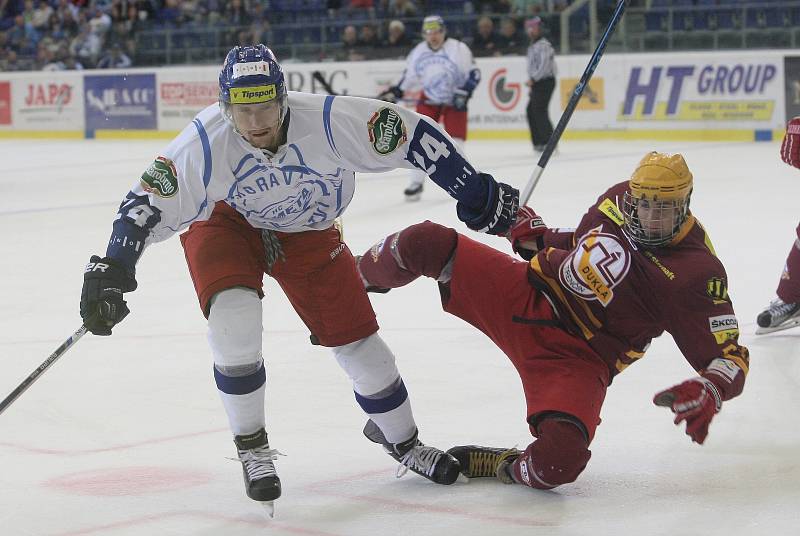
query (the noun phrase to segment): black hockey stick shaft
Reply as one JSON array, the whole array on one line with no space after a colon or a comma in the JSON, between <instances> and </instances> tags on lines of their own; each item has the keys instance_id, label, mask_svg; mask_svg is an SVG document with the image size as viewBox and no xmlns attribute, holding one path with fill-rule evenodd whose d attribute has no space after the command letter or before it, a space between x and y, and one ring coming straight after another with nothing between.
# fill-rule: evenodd
<instances>
[{"instance_id":1,"label":"black hockey stick shaft","mask_svg":"<svg viewBox=\"0 0 800 536\"><path fill-rule=\"evenodd\" d=\"M76 331L65 341L35 370L6 397L0 404L0 415L20 396L52 365L87 332L87 328L83 325Z\"/></svg>"},{"instance_id":2,"label":"black hockey stick shaft","mask_svg":"<svg viewBox=\"0 0 800 536\"><path fill-rule=\"evenodd\" d=\"M626 6L626 0L620 0L617 5L603 35L597 45L584 72L574 90L567 105L544 150L520 198L520 205L526 205L533 191L537 184L544 169L547 164L581 97L583 92L597 67L609 40L622 16Z\"/></svg>"}]
</instances>

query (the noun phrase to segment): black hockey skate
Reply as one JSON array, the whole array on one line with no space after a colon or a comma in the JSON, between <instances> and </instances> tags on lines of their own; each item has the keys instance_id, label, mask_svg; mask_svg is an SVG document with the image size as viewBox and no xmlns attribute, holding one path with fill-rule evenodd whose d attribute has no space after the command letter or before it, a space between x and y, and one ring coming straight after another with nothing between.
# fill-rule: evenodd
<instances>
[{"instance_id":1,"label":"black hockey skate","mask_svg":"<svg viewBox=\"0 0 800 536\"><path fill-rule=\"evenodd\" d=\"M256 501L264 502L275 500L281 496L281 484L276 472L274 461L279 454L277 450L269 449L267 434L263 428L252 434L235 436L234 441L237 447L238 456L243 468L243 474L247 496Z\"/></svg>"},{"instance_id":2,"label":"black hockey skate","mask_svg":"<svg viewBox=\"0 0 800 536\"><path fill-rule=\"evenodd\" d=\"M423 189L423 183L411 183L404 191L406 201L418 201L421 197Z\"/></svg>"},{"instance_id":3,"label":"black hockey skate","mask_svg":"<svg viewBox=\"0 0 800 536\"><path fill-rule=\"evenodd\" d=\"M787 329L800 325L800 303L787 303L779 298L777 298L771 302L767 308L758 315L757 320L758 327L755 334L764 334Z\"/></svg>"},{"instance_id":4,"label":"black hockey skate","mask_svg":"<svg viewBox=\"0 0 800 536\"><path fill-rule=\"evenodd\" d=\"M446 452L458 460L461 467L461 473L469 478L495 477L507 484L514 483L507 469L521 453L517 448L497 448L472 445L456 446Z\"/></svg>"},{"instance_id":5,"label":"black hockey skate","mask_svg":"<svg viewBox=\"0 0 800 536\"><path fill-rule=\"evenodd\" d=\"M452 456L436 448L423 444L418 438L418 431L416 430L411 438L398 444L389 444L380 429L372 420L368 420L363 431L364 435L373 442L381 444L389 455L401 464L397 472L398 478L404 475L408 469L436 483L447 485L454 483L458 477L460 469L458 461Z\"/></svg>"}]
</instances>

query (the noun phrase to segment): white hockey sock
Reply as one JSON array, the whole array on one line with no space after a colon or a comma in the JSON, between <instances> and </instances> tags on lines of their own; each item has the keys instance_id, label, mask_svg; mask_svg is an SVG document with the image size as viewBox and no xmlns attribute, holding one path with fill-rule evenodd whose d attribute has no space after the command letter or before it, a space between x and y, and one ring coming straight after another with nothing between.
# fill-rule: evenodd
<instances>
[{"instance_id":1,"label":"white hockey sock","mask_svg":"<svg viewBox=\"0 0 800 536\"><path fill-rule=\"evenodd\" d=\"M339 364L352 380L356 399L364 411L379 427L388 441L392 443L398 443L409 439L416 429L408 394L395 364L395 358L383 340L376 333L368 337L350 344L333 348L334 354Z\"/></svg>"},{"instance_id":2,"label":"white hockey sock","mask_svg":"<svg viewBox=\"0 0 800 536\"><path fill-rule=\"evenodd\" d=\"M265 426L265 411L264 404L266 377L265 369L261 354L262 314L261 300L255 290L243 288L232 288L220 292L212 298L208 322L208 339L214 358L214 375L218 390L228 417L231 430L234 435L250 434Z\"/></svg>"}]
</instances>

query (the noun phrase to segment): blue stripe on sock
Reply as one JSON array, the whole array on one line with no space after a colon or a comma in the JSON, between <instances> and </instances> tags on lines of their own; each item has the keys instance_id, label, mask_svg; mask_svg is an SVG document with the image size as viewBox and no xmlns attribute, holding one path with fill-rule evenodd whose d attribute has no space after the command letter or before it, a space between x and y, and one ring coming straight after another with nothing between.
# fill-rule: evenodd
<instances>
[{"instance_id":1,"label":"blue stripe on sock","mask_svg":"<svg viewBox=\"0 0 800 536\"><path fill-rule=\"evenodd\" d=\"M252 393L266 383L266 375L265 368L263 365L255 372L246 376L232 377L224 375L214 366L214 375L216 384L219 390L226 394L241 395Z\"/></svg>"},{"instance_id":2,"label":"blue stripe on sock","mask_svg":"<svg viewBox=\"0 0 800 536\"><path fill-rule=\"evenodd\" d=\"M396 390L388 396L383 398L377 399L367 398L354 391L356 400L366 414L375 414L386 413L399 407L408 398L408 394L404 384L401 380Z\"/></svg>"}]
</instances>

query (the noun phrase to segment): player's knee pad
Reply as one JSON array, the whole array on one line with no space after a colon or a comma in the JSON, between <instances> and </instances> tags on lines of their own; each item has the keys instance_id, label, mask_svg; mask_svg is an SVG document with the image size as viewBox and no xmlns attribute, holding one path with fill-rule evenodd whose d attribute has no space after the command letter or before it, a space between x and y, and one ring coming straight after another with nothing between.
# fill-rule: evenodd
<instances>
[{"instance_id":1,"label":"player's knee pad","mask_svg":"<svg viewBox=\"0 0 800 536\"><path fill-rule=\"evenodd\" d=\"M232 376L242 376L257 368L262 360L261 352L262 338L262 303L256 291L248 288L238 287L221 291L212 298L208 320L208 339L217 369L233 372Z\"/></svg>"},{"instance_id":2,"label":"player's knee pad","mask_svg":"<svg viewBox=\"0 0 800 536\"><path fill-rule=\"evenodd\" d=\"M458 237L456 230L429 221L425 221L406 228L400 233L397 245L397 252L402 262L404 268L412 273L438 279L446 265L450 262L457 245Z\"/></svg>"},{"instance_id":3,"label":"player's knee pad","mask_svg":"<svg viewBox=\"0 0 800 536\"><path fill-rule=\"evenodd\" d=\"M591 456L586 437L583 430L572 421L547 418L539 423L537 429L539 436L519 457L512 465L515 481L538 489L551 489L560 485L575 481L586 466Z\"/></svg>"},{"instance_id":4,"label":"player's knee pad","mask_svg":"<svg viewBox=\"0 0 800 536\"><path fill-rule=\"evenodd\" d=\"M378 334L375 333L367 337L346 345L335 347L333 349L336 360L353 382L354 389L358 394L368 396L378 394L394 385L400 377L395 362L395 358L391 351Z\"/></svg>"}]
</instances>

